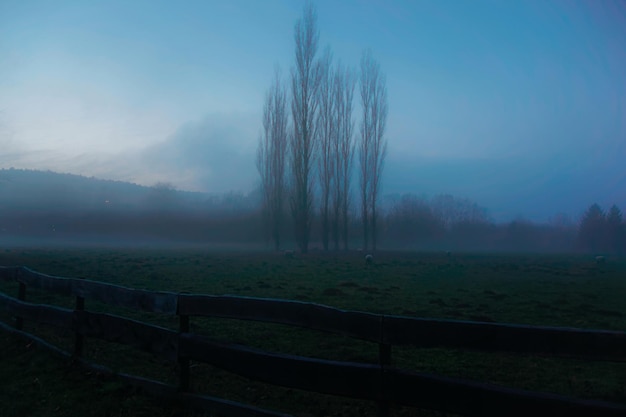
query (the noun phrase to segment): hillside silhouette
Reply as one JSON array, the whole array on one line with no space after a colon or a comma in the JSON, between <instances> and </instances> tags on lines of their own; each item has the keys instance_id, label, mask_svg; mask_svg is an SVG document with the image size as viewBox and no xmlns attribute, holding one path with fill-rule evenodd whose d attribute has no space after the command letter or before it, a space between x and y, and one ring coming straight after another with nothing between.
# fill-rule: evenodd
<instances>
[{"instance_id":1,"label":"hillside silhouette","mask_svg":"<svg viewBox=\"0 0 626 417\"><path fill-rule=\"evenodd\" d=\"M80 238L100 239L104 238L147 239L204 240L214 238L221 241L240 238L228 219L236 219L240 225L242 213L254 213L258 204L254 193L247 195L234 193L210 194L177 190L169 184L159 183L150 187L119 181L104 180L90 177L46 171L15 169L0 169L0 237L7 239L22 237L57 239Z\"/></svg>"}]
</instances>

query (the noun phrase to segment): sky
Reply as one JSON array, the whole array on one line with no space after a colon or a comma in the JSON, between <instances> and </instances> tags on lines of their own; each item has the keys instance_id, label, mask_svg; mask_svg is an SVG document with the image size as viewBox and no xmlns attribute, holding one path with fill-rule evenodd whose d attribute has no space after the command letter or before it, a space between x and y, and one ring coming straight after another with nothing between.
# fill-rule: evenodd
<instances>
[{"instance_id":1,"label":"sky","mask_svg":"<svg viewBox=\"0 0 626 417\"><path fill-rule=\"evenodd\" d=\"M488 208L497 222L520 217L543 222L560 212L577 218L594 201L606 208L615 203L626 211L626 2L622 0L416 0L412 1L374 0L312 1L317 11L321 53L328 45L336 62L357 68L362 52L369 48L386 76L389 108L386 136L389 143L381 193L412 193L428 196L444 193L471 199ZM264 98L277 66L287 78L294 61L293 26L302 13L304 0L163 1L159 0L48 0L0 0L0 167L43 169L151 185L166 181L180 189L206 192L251 191L259 182L254 162Z\"/></svg>"}]
</instances>

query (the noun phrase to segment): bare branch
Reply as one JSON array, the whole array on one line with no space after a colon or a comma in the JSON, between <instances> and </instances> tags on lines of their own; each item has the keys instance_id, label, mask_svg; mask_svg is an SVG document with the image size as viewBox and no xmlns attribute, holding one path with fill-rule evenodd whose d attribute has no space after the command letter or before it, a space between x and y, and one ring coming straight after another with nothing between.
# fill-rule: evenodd
<instances>
[{"instance_id":1,"label":"bare branch","mask_svg":"<svg viewBox=\"0 0 626 417\"><path fill-rule=\"evenodd\" d=\"M285 180L285 170L287 146L288 146L287 137L288 117L286 103L287 99L286 92L282 82L280 71L277 67L275 74L275 80L266 95L263 112L263 133L260 138L257 150L257 168L261 177L261 188L263 196L263 205L267 223L271 231L272 238L276 249L280 248L280 233L282 226L284 194L286 185Z\"/></svg>"},{"instance_id":2,"label":"bare branch","mask_svg":"<svg viewBox=\"0 0 626 417\"><path fill-rule=\"evenodd\" d=\"M376 226L377 218L376 207L380 192L380 181L382 174L387 147L387 142L384 136L388 111L386 81L385 76L381 73L379 64L373 58L370 51L365 51L361 60L360 88L363 116L360 127L361 133L361 141L359 145L359 154L360 170L362 215L364 239L364 247L367 248L370 230L372 237L372 248L376 249L377 231Z\"/></svg>"},{"instance_id":3,"label":"bare branch","mask_svg":"<svg viewBox=\"0 0 626 417\"><path fill-rule=\"evenodd\" d=\"M296 64L291 73L292 101L293 132L291 136L290 153L293 185L290 202L295 225L296 240L302 251L307 253L312 218L314 153L316 149L317 126L316 119L318 103L317 91L319 86L320 74L320 67L315 61L315 56L317 52L319 33L317 27L317 16L312 3L308 2L305 7L303 17L296 22L295 29L295 46Z\"/></svg>"}]
</instances>

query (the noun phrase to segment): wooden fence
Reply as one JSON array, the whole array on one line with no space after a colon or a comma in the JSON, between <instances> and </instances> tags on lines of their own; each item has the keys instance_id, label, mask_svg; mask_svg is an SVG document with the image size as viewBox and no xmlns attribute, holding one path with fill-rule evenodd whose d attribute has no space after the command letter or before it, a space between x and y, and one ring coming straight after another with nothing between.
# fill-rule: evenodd
<instances>
[{"instance_id":1,"label":"wooden fence","mask_svg":"<svg viewBox=\"0 0 626 417\"><path fill-rule=\"evenodd\" d=\"M278 416L283 414L239 403L190 392L190 360L206 363L248 378L280 386L379 402L380 415L388 415L391 404L457 413L469 416L526 416L538 413L556 416L626 416L626 406L602 401L578 399L560 395L527 391L490 384L399 369L392 366L392 346L439 347L544 354L599 360L622 361L626 360L626 332L403 317L342 310L318 304L294 301L232 296L198 295L148 291L88 280L48 276L23 267L0 267L0 280L19 282L18 299L0 293L0 307L16 318L14 327L0 322L2 329L27 337L64 356L73 358L85 366L108 372L104 367L82 360L83 337L97 338L131 346L180 365L179 386L174 386L127 374L115 374L127 381L159 396L180 400L184 404L226 416ZM219 342L190 332L190 319L195 316L230 318L282 324L343 335L379 344L379 364L370 364L325 360L293 355L266 352L255 348ZM84 306L87 299L138 310L179 317L179 331L172 330L115 315L90 311ZM75 352L66 352L23 330L24 319L75 331ZM42 289L53 293L77 297L75 308L69 309L26 302L26 287Z\"/></svg>"}]
</instances>

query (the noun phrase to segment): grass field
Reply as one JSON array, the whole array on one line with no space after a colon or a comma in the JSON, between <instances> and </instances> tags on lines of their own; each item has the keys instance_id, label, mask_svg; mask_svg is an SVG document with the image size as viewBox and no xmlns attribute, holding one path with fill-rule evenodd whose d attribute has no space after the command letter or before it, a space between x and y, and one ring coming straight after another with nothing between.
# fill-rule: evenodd
<instances>
[{"instance_id":1,"label":"grass field","mask_svg":"<svg viewBox=\"0 0 626 417\"><path fill-rule=\"evenodd\" d=\"M0 265L23 265L43 273L69 277L83 277L137 288L212 294L230 294L309 301L352 310L413 316L615 330L626 330L626 260L609 258L605 265L596 265L592 256L540 255L484 255L458 254L448 257L442 254L388 252L377 253L375 264L369 267L358 253L327 254L316 253L291 259L272 253L217 252L197 248L179 249L61 249L13 248L0 251ZM0 364L0 416L39 415L72 416L193 415L174 405L155 403L153 399L136 394L113 379L80 371L16 338L2 334ZM549 392L626 403L626 364L507 354L491 354L445 349L393 348L393 366ZM332 359L377 363L378 347L374 344L278 325L242 322L233 320L193 318L190 330L223 340L250 345L272 351ZM324 415L349 416L376 415L375 403L347 400L261 384L196 363L192 370L192 386L195 391L303 416ZM88 339L85 357L118 370L176 383L176 369L122 346ZM26 330L46 337L65 349L71 349L71 335L27 325ZM176 318L118 310L114 312L176 329L178 324ZM71 307L74 301L31 291L27 293L27 300ZM416 410L393 409L393 415L443 415ZM16 283L0 283L0 290L13 296L18 292ZM105 308L87 301L87 309ZM0 314L1 319L10 323L10 316Z\"/></svg>"}]
</instances>

